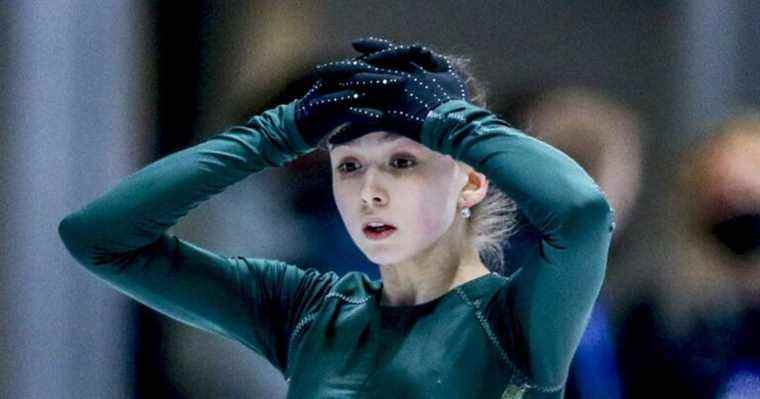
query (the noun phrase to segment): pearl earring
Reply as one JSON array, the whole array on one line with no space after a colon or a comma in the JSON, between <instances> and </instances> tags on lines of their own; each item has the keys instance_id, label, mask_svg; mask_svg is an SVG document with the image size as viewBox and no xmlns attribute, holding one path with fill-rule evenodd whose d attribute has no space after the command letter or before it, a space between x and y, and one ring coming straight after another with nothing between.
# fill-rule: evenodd
<instances>
[{"instance_id":1,"label":"pearl earring","mask_svg":"<svg viewBox=\"0 0 760 399\"><path fill-rule=\"evenodd\" d=\"M471 212L469 208L465 207L466 208L462 208L460 212L463 218L464 217L466 219L470 218L471 214Z\"/></svg>"}]
</instances>

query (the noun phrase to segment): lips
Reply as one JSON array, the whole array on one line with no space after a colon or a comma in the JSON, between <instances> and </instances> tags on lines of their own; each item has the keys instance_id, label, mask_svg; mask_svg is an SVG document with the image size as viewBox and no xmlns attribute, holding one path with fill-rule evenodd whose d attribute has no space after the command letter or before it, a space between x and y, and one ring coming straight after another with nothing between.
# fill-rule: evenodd
<instances>
[{"instance_id":1,"label":"lips","mask_svg":"<svg viewBox=\"0 0 760 399\"><path fill-rule=\"evenodd\" d=\"M394 225L378 220L373 220L365 223L363 229L365 236L370 239L382 239L388 237L396 231L396 227Z\"/></svg>"},{"instance_id":2,"label":"lips","mask_svg":"<svg viewBox=\"0 0 760 399\"><path fill-rule=\"evenodd\" d=\"M395 228L395 226L389 223L379 219L373 219L366 221L363 226L363 229L367 230L366 229L372 226L376 226L380 225Z\"/></svg>"}]
</instances>

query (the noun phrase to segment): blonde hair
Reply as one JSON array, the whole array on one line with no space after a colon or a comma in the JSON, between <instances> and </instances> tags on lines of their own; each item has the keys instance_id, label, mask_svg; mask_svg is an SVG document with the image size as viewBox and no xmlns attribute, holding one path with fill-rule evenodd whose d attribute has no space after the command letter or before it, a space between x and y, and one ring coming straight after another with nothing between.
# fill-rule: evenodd
<instances>
[{"instance_id":1,"label":"blonde hair","mask_svg":"<svg viewBox=\"0 0 760 399\"><path fill-rule=\"evenodd\" d=\"M471 208L471 214L468 232L470 242L477 250L481 259L489 270L501 274L505 274L504 245L508 245L507 239L517 231L517 204L491 183L484 199Z\"/></svg>"},{"instance_id":2,"label":"blonde hair","mask_svg":"<svg viewBox=\"0 0 760 399\"><path fill-rule=\"evenodd\" d=\"M468 239L473 247L477 250L481 259L489 270L501 274L506 274L504 254L504 246L508 244L508 239L517 232L517 204L494 184L489 184L486 195L482 201L470 208L471 214L468 225ZM484 85L474 77L470 65L470 59L461 56L451 55L445 55L461 78L465 81L467 94L470 103L482 108L487 108L486 90Z\"/></svg>"}]
</instances>

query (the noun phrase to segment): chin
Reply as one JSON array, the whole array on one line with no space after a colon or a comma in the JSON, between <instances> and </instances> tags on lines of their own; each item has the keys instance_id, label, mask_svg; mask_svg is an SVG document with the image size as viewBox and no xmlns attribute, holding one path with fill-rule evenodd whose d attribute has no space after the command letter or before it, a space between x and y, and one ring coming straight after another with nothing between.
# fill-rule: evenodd
<instances>
[{"instance_id":1,"label":"chin","mask_svg":"<svg viewBox=\"0 0 760 399\"><path fill-rule=\"evenodd\" d=\"M394 250L386 247L387 248L373 248L369 250L362 249L362 251L367 258L374 264L383 265L398 263L406 259L407 257L402 255L398 250Z\"/></svg>"},{"instance_id":2,"label":"chin","mask_svg":"<svg viewBox=\"0 0 760 399\"><path fill-rule=\"evenodd\" d=\"M395 263L399 260L396 254L389 253L389 251L376 250L372 251L363 251L364 255L374 264L383 265Z\"/></svg>"}]
</instances>

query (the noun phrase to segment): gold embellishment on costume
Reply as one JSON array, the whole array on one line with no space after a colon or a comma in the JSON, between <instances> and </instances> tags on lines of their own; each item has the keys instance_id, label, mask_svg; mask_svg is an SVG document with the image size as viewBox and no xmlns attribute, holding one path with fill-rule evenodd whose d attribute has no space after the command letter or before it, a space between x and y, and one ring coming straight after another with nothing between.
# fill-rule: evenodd
<instances>
[{"instance_id":1,"label":"gold embellishment on costume","mask_svg":"<svg viewBox=\"0 0 760 399\"><path fill-rule=\"evenodd\" d=\"M509 385L502 394L501 399L521 399L525 393L526 389L512 384Z\"/></svg>"}]
</instances>

